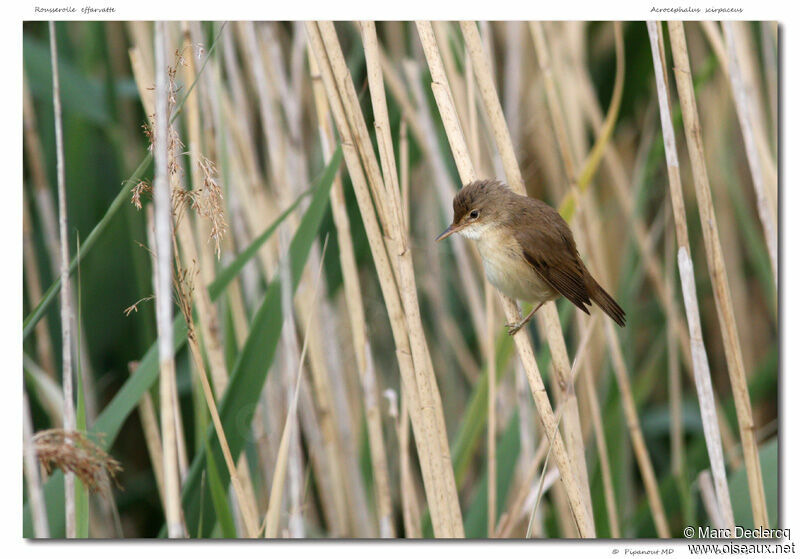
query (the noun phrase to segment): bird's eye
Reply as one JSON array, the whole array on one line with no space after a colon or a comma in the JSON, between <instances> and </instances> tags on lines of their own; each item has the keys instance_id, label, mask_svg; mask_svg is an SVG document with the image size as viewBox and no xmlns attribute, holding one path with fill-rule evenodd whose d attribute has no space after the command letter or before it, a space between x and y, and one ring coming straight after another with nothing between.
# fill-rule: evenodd
<instances>
[{"instance_id":1,"label":"bird's eye","mask_svg":"<svg viewBox=\"0 0 800 559\"><path fill-rule=\"evenodd\" d=\"M477 219L479 216L479 211L477 210L472 210L469 215L470 219Z\"/></svg>"}]
</instances>

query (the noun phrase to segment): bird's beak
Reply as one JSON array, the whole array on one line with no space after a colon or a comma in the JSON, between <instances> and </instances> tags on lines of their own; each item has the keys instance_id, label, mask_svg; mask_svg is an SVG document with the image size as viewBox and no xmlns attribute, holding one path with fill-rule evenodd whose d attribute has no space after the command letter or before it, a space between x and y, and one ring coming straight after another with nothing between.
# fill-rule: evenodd
<instances>
[{"instance_id":1,"label":"bird's beak","mask_svg":"<svg viewBox=\"0 0 800 559\"><path fill-rule=\"evenodd\" d=\"M435 240L437 242L442 240L446 238L459 231L462 227L455 226L453 223L448 228L439 235Z\"/></svg>"}]
</instances>

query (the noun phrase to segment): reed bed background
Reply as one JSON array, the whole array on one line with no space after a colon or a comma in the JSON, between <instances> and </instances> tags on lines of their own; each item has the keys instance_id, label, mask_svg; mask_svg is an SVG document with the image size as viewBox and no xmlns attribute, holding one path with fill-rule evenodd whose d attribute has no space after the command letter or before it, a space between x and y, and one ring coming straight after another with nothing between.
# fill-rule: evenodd
<instances>
[{"instance_id":1,"label":"reed bed background","mask_svg":"<svg viewBox=\"0 0 800 559\"><path fill-rule=\"evenodd\" d=\"M683 526L777 526L778 354L777 24L766 22L601 22L72 22L24 24L24 533L26 537L498 537L681 537ZM569 222L588 267L628 313L623 330L601 314L584 315L563 299L544 306L527 329L511 339L502 325L526 312L486 283L476 248L463 238L432 242L452 218L451 199L462 184L490 176L556 207Z\"/></svg>"}]
</instances>

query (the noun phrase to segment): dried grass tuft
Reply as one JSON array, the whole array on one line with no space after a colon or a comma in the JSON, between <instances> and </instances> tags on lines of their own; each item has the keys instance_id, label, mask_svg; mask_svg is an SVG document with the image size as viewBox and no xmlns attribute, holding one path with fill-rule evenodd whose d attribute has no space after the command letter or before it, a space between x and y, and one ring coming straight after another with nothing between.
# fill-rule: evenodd
<instances>
[{"instance_id":1,"label":"dried grass tuft","mask_svg":"<svg viewBox=\"0 0 800 559\"><path fill-rule=\"evenodd\" d=\"M116 479L116 474L123 470L121 464L109 455L83 433L78 431L70 431L57 428L41 431L34 435L33 439L36 455L40 463L49 475L57 468L65 473L70 472L76 475L87 488L93 493L109 494L111 479L121 488Z\"/></svg>"}]
</instances>

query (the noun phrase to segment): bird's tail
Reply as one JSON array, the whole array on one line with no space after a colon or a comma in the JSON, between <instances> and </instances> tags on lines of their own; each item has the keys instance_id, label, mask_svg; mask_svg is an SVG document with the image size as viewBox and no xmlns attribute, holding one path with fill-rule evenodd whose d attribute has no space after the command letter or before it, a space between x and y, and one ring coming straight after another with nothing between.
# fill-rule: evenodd
<instances>
[{"instance_id":1,"label":"bird's tail","mask_svg":"<svg viewBox=\"0 0 800 559\"><path fill-rule=\"evenodd\" d=\"M619 305L597 282L593 280L593 286L590 294L590 298L599 305L601 309L621 327L625 327L625 312Z\"/></svg>"}]
</instances>

